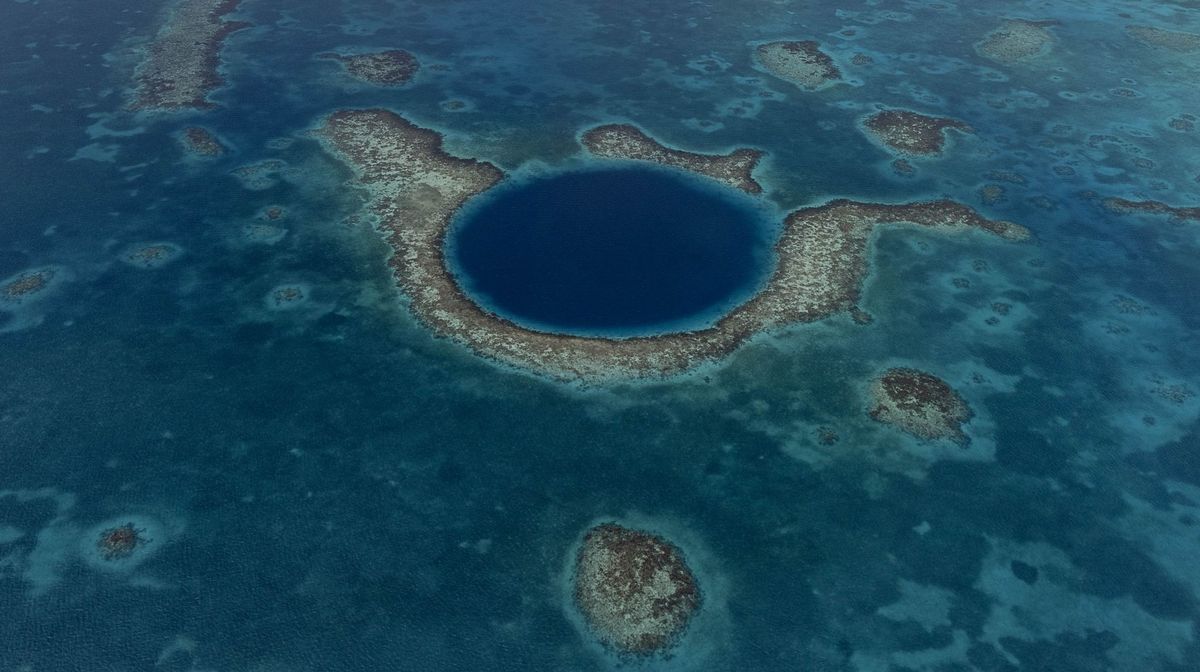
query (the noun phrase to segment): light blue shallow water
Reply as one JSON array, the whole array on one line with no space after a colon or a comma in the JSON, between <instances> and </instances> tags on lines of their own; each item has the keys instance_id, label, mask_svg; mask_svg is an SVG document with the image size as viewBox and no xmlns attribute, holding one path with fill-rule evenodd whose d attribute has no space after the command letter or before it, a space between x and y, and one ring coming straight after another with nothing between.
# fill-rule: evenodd
<instances>
[{"instance_id":1,"label":"light blue shallow water","mask_svg":"<svg viewBox=\"0 0 1200 672\"><path fill-rule=\"evenodd\" d=\"M154 32L159 2L6 2L0 27L0 278L48 266L59 270L44 297L0 314L0 670L605 670L620 664L596 645L569 607L564 568L570 549L590 522L615 519L655 529L678 541L699 571L706 607L672 658L629 665L652 670L1200 670L1196 628L1200 539L1200 366L1196 351L1199 223L1109 213L1096 202L1107 195L1200 205L1200 135L1177 121L1200 113L1197 56L1143 45L1124 30L1131 23L1200 33L1196 3L1053 2L988 5L961 2L761 3L280 2L245 0L238 16L256 24L228 40L219 109L195 115L134 117L121 110L138 44ZM448 150L517 171L589 168L575 134L600 122L633 121L664 142L699 152L753 146L769 154L756 175L779 212L841 196L892 202L947 195L1033 230L1029 245L895 229L875 236L861 304L876 320L863 327L842 316L760 337L718 366L666 382L579 390L495 367L420 327L393 288L386 245L359 215L365 195L345 184L353 177L304 133L331 109L383 105L446 133ZM918 442L866 416L868 381L889 366L916 366L945 378L974 408L967 447ZM959 117L976 129L903 178L856 124L878 104ZM819 39L851 82L808 94L754 67L756 40ZM384 91L356 83L313 54L341 47L411 49L424 67L411 87ZM971 46L1008 17L1059 20L1049 54L1010 66L986 60ZM120 570L87 559L98 530L129 520L153 531L153 556ZM234 151L215 161L184 159L173 134L194 123L213 129ZM183 254L158 269L137 268L120 260L131 245L174 243ZM247 234L270 205L287 208L274 244ZM278 159L263 189L250 189L230 171ZM306 300L277 311L271 297L293 286ZM1003 199L984 204L984 184L1004 186Z\"/></svg>"}]
</instances>

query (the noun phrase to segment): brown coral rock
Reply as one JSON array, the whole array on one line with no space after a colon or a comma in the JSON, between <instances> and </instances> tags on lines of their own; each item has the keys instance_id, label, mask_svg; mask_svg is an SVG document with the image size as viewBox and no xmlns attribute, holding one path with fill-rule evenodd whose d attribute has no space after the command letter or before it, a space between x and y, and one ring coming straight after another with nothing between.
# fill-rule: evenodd
<instances>
[{"instance_id":1,"label":"brown coral rock","mask_svg":"<svg viewBox=\"0 0 1200 672\"><path fill-rule=\"evenodd\" d=\"M936 156L942 153L945 143L945 130L950 129L965 133L973 133L972 127L962 121L950 118L929 116L906 110L889 109L878 112L867 118L863 123L863 127L878 141L894 151L911 156Z\"/></svg>"},{"instance_id":2,"label":"brown coral rock","mask_svg":"<svg viewBox=\"0 0 1200 672\"><path fill-rule=\"evenodd\" d=\"M925 440L948 439L961 443L968 441L960 426L971 417L972 413L966 403L946 382L931 374L911 368L895 368L887 371L871 385L872 404L869 413L875 420L895 426L912 435Z\"/></svg>"},{"instance_id":3,"label":"brown coral rock","mask_svg":"<svg viewBox=\"0 0 1200 672\"><path fill-rule=\"evenodd\" d=\"M701 154L665 147L632 125L605 125L591 129L583 134L581 140L588 151L597 156L648 161L662 165L679 168L712 178L751 194L762 193L762 186L753 178L752 173L763 155L762 151L744 148L723 155Z\"/></svg>"},{"instance_id":4,"label":"brown coral rock","mask_svg":"<svg viewBox=\"0 0 1200 672\"><path fill-rule=\"evenodd\" d=\"M147 49L145 57L136 72L137 87L130 107L135 110L144 109L171 110L212 108L214 104L207 100L207 94L222 83L218 70L220 63L219 53L228 35L251 24L225 21L223 17L237 9L242 0L181 0L171 11L168 19Z\"/></svg>"},{"instance_id":5,"label":"brown coral rock","mask_svg":"<svg viewBox=\"0 0 1200 672\"><path fill-rule=\"evenodd\" d=\"M407 84L415 75L420 67L416 58L408 52L400 49L394 49L380 52L347 55L329 52L316 55L320 58L338 61L352 77L374 85L392 87Z\"/></svg>"},{"instance_id":6,"label":"brown coral rock","mask_svg":"<svg viewBox=\"0 0 1200 672\"><path fill-rule=\"evenodd\" d=\"M605 523L589 529L575 559L573 598L591 629L604 644L623 654L648 655L663 652L676 643L701 605L701 593L695 577L678 548L664 539L646 532L626 528L614 523Z\"/></svg>"}]
</instances>

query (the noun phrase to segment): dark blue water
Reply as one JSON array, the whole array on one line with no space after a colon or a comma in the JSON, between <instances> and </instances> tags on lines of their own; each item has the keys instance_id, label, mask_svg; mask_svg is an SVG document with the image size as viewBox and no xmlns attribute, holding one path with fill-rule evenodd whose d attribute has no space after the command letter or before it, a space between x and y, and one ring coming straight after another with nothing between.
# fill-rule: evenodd
<instances>
[{"instance_id":1,"label":"dark blue water","mask_svg":"<svg viewBox=\"0 0 1200 672\"><path fill-rule=\"evenodd\" d=\"M449 256L468 292L488 307L523 324L576 333L650 333L726 309L753 291L770 259L769 226L751 200L661 170L633 168L566 173L505 188L464 214L453 232Z\"/></svg>"}]
</instances>

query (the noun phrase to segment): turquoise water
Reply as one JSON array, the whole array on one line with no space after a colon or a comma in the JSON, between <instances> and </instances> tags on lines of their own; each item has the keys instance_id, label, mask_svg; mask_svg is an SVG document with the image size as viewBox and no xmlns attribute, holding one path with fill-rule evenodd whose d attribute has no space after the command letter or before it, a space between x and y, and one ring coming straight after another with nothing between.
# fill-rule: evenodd
<instances>
[{"instance_id":1,"label":"turquoise water","mask_svg":"<svg viewBox=\"0 0 1200 672\"><path fill-rule=\"evenodd\" d=\"M1144 46L1124 32L1129 22L1200 33L1195 3L1058 2L657 3L375 2L287 3L245 0L238 16L256 24L228 40L219 110L174 116L133 116L122 110L135 52L155 28L160 2L42 3L6 2L0 27L0 278L49 265L62 270L42 299L0 312L0 670L606 670L617 666L572 616L562 567L587 525L612 518L661 530L688 551L705 591L705 610L671 659L626 667L705 670L1196 670L1200 539L1198 224L1107 213L1090 194L1200 204L1198 136L1169 125L1175 116L1200 110L1196 56ZM864 327L842 315L765 335L710 369L664 382L579 389L493 366L416 323L390 277L387 248L365 217L351 174L304 133L331 109L383 105L446 133L448 150L520 173L591 168L576 133L600 123L630 120L665 142L694 151L763 148L763 199L782 212L839 196L892 202L947 195L1033 230L1032 244L894 229L876 235L860 304L876 319ZM916 366L946 379L974 409L967 447L918 442L867 417L865 391L873 375L890 366ZM856 124L878 104L961 118L977 129L903 178ZM752 42L817 38L850 82L808 94L755 68ZM424 68L410 87L388 91L360 85L311 55L340 47L411 49ZM971 45L1009 16L1060 20L1049 55L1006 66L981 58ZM129 520L154 527L154 555L115 572L83 552L107 524ZM193 123L213 129L233 150L213 162L184 158L173 135ZM122 262L131 245L178 244L183 254L157 269ZM272 204L287 208L275 243L245 233ZM266 160L284 161L250 189L230 171ZM299 287L305 300L276 311L272 294ZM985 205L978 189L1002 184L1005 198Z\"/></svg>"},{"instance_id":2,"label":"turquoise water","mask_svg":"<svg viewBox=\"0 0 1200 672\"><path fill-rule=\"evenodd\" d=\"M501 190L463 213L448 241L447 256L468 292L484 305L520 323L561 332L589 334L653 333L674 326L703 326L702 318L718 315L751 296L772 266L771 235L777 228L753 201L728 188L716 188L660 170L628 168L570 173L543 178Z\"/></svg>"}]
</instances>

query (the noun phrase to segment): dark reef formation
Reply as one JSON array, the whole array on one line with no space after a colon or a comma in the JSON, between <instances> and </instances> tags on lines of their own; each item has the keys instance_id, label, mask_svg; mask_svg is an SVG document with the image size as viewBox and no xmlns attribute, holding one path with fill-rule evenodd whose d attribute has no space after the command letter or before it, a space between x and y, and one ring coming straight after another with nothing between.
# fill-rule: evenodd
<instances>
[{"instance_id":1,"label":"dark reef formation","mask_svg":"<svg viewBox=\"0 0 1200 672\"><path fill-rule=\"evenodd\" d=\"M872 383L870 416L878 421L895 426L912 435L924 440L947 439L960 443L966 443L968 439L960 427L973 415L966 403L946 382L931 374L911 368L895 368L887 371Z\"/></svg>"},{"instance_id":2,"label":"dark reef formation","mask_svg":"<svg viewBox=\"0 0 1200 672\"><path fill-rule=\"evenodd\" d=\"M895 152L909 156L936 156L941 154L945 145L945 131L951 129L964 133L973 133L972 127L957 119L930 116L906 110L888 109L872 114L863 121L863 128L879 142Z\"/></svg>"},{"instance_id":3,"label":"dark reef formation","mask_svg":"<svg viewBox=\"0 0 1200 672\"><path fill-rule=\"evenodd\" d=\"M692 172L712 178L751 194L762 193L762 187L751 175L763 155L762 151L745 148L724 155L699 154L665 147L633 125L604 125L586 131L581 138L582 144L595 156L647 161Z\"/></svg>"},{"instance_id":4,"label":"dark reef formation","mask_svg":"<svg viewBox=\"0 0 1200 672\"><path fill-rule=\"evenodd\" d=\"M359 54L344 54L329 52L318 54L317 58L335 60L339 62L348 74L357 79L378 86L392 87L404 85L411 81L419 69L419 61L410 53L399 48L385 51Z\"/></svg>"},{"instance_id":5,"label":"dark reef formation","mask_svg":"<svg viewBox=\"0 0 1200 672\"><path fill-rule=\"evenodd\" d=\"M592 630L603 643L622 654L645 656L664 652L675 644L701 606L701 593L695 577L678 548L662 538L646 532L626 528L614 523L604 523L588 530L575 558L573 581L573 600Z\"/></svg>"}]
</instances>

